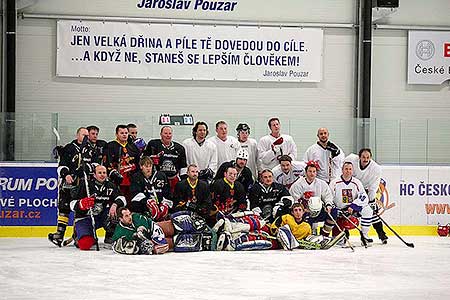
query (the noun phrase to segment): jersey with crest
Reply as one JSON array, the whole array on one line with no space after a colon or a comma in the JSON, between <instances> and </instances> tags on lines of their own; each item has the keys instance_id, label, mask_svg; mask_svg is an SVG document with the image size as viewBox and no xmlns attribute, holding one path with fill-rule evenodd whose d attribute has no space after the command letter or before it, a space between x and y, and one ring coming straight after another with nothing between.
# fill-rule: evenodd
<instances>
[{"instance_id":1,"label":"jersey with crest","mask_svg":"<svg viewBox=\"0 0 450 300\"><path fill-rule=\"evenodd\" d=\"M358 196L359 193L365 193L362 183L357 179L355 177L351 177L350 181L346 181L341 177L334 179L330 184L330 188L334 196L334 200L333 200L335 204L338 209L342 209L353 203L356 205L361 206L362 203L359 203Z\"/></svg>"},{"instance_id":2,"label":"jersey with crest","mask_svg":"<svg viewBox=\"0 0 450 300\"><path fill-rule=\"evenodd\" d=\"M152 156L154 164L157 169L158 170L166 174L167 178L171 178L175 176L180 173L185 173L185 170L179 171L187 167L186 158L186 152L184 147L180 144L176 142L171 142L169 146L164 145L160 139L154 139L149 141L143 153L144 156Z\"/></svg>"}]
</instances>

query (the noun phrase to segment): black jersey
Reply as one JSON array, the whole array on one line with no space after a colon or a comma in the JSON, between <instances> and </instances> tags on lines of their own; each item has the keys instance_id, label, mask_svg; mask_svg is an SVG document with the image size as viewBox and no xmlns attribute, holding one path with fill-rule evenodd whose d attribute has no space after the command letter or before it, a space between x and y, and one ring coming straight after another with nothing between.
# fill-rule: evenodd
<instances>
[{"instance_id":1,"label":"black jersey","mask_svg":"<svg viewBox=\"0 0 450 300\"><path fill-rule=\"evenodd\" d=\"M210 188L211 190L212 201L219 211L223 212L227 214L239 210L244 210L247 208L246 195L245 190L243 186L240 182L235 181L233 187L227 182L225 178L214 181Z\"/></svg>"},{"instance_id":2,"label":"black jersey","mask_svg":"<svg viewBox=\"0 0 450 300\"><path fill-rule=\"evenodd\" d=\"M185 148L180 144L176 142L171 142L170 146L165 146L160 139L154 139L149 141L143 153L144 156L149 156L153 157L154 164L157 169L158 170L165 173L168 178L171 178L180 173L180 169L187 167L186 159L186 155Z\"/></svg>"},{"instance_id":3,"label":"black jersey","mask_svg":"<svg viewBox=\"0 0 450 300\"><path fill-rule=\"evenodd\" d=\"M247 194L249 190L254 183L253 175L252 174L251 170L247 167L246 166L239 172L238 170L236 181L240 182L243 186L245 190ZM228 167L235 167L235 161L230 161L228 162L224 162L219 168L214 179L216 180L224 178L224 174Z\"/></svg>"},{"instance_id":4,"label":"black jersey","mask_svg":"<svg viewBox=\"0 0 450 300\"><path fill-rule=\"evenodd\" d=\"M87 149L82 152L86 151L87 152L90 159L89 163L102 164L103 164L103 160L106 153L107 146L107 142L103 140L98 140L95 144L89 141L86 144L85 148Z\"/></svg>"},{"instance_id":5,"label":"black jersey","mask_svg":"<svg viewBox=\"0 0 450 300\"><path fill-rule=\"evenodd\" d=\"M195 185L191 185L188 181L188 179L184 179L176 184L173 198L174 202L173 211L190 210L196 212L203 217L207 218L212 207L211 200L211 196L209 186L206 182L202 180L198 180Z\"/></svg>"},{"instance_id":6,"label":"black jersey","mask_svg":"<svg viewBox=\"0 0 450 300\"><path fill-rule=\"evenodd\" d=\"M167 177L164 173L155 170L150 178L146 178L143 173L139 171L134 174L131 179L130 193L132 198L131 203L131 210L135 212L143 213L147 211L146 203L148 199L155 199L159 205L164 199L170 200L171 196L170 193L170 188ZM143 198L141 195L138 194L143 194Z\"/></svg>"},{"instance_id":7,"label":"black jersey","mask_svg":"<svg viewBox=\"0 0 450 300\"><path fill-rule=\"evenodd\" d=\"M273 208L277 202L279 202L283 196L290 196L289 191L281 184L273 182L271 186L266 187L260 183L253 185L249 192L250 209L257 207L261 208L263 218L271 220L272 218L271 216Z\"/></svg>"},{"instance_id":8,"label":"black jersey","mask_svg":"<svg viewBox=\"0 0 450 300\"><path fill-rule=\"evenodd\" d=\"M105 159L105 165L108 169L108 173L110 174L111 170L115 169L123 176L123 180L120 186L129 186L131 181L131 177L139 168L139 161L140 153L136 146L132 143L121 144L116 140L108 142Z\"/></svg>"},{"instance_id":9,"label":"black jersey","mask_svg":"<svg viewBox=\"0 0 450 300\"><path fill-rule=\"evenodd\" d=\"M84 165L89 164L92 160L91 153L87 149L86 144L82 143L80 144L77 140L73 140L73 141L64 146L60 159L58 166L58 172L64 183L66 175L71 175L74 180L76 180L83 177Z\"/></svg>"},{"instance_id":10,"label":"black jersey","mask_svg":"<svg viewBox=\"0 0 450 300\"><path fill-rule=\"evenodd\" d=\"M94 179L88 180L89 196L95 198L95 204L92 210L94 215L99 215L109 206L114 203L119 207L126 206L126 201L124 197L120 195L119 191L116 185L106 179L103 183L101 183ZM83 198L88 197L88 195L84 181L79 185L76 191L74 198L70 204L71 209L75 212L75 219L83 218L88 216L89 212L88 210L81 210L79 207L79 201Z\"/></svg>"}]
</instances>

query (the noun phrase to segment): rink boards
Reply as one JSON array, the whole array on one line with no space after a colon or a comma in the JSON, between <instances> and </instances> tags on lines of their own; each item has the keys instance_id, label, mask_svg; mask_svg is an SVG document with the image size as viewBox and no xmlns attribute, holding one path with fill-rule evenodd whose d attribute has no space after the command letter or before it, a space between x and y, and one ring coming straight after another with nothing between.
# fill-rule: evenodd
<instances>
[{"instance_id":1,"label":"rink boards","mask_svg":"<svg viewBox=\"0 0 450 300\"><path fill-rule=\"evenodd\" d=\"M450 222L450 166L409 166L389 165L382 166L383 192L381 199L382 208L382 217L402 235L436 235L436 224L446 224ZM55 163L0 163L0 237L44 237L56 227L57 204L57 191L58 181Z\"/></svg>"}]
</instances>

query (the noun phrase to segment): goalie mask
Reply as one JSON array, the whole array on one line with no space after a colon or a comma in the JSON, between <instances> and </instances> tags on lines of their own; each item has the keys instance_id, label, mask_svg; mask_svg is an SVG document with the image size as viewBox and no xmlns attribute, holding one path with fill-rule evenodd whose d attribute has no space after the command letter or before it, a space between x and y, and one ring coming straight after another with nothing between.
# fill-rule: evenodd
<instances>
[{"instance_id":1,"label":"goalie mask","mask_svg":"<svg viewBox=\"0 0 450 300\"><path fill-rule=\"evenodd\" d=\"M308 207L310 212L310 216L313 218L317 217L320 213L322 209L322 202L320 198L321 197L311 197L308 202Z\"/></svg>"}]
</instances>

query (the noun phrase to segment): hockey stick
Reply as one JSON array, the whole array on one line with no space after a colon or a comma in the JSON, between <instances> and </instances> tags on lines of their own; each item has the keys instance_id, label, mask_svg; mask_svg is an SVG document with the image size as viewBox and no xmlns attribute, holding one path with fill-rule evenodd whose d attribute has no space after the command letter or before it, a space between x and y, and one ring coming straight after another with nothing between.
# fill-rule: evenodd
<instances>
[{"instance_id":1,"label":"hockey stick","mask_svg":"<svg viewBox=\"0 0 450 300\"><path fill-rule=\"evenodd\" d=\"M344 232L340 227L336 221L331 214L332 213L327 212L328 215L331 219L340 232ZM345 233L345 238L348 246L349 246L354 253L355 250L349 239ZM365 247L367 248L366 244Z\"/></svg>"},{"instance_id":2,"label":"hockey stick","mask_svg":"<svg viewBox=\"0 0 450 300\"><path fill-rule=\"evenodd\" d=\"M385 220L378 215L379 218L388 229L389 227L389 230L393 233L407 246L411 248L414 248L414 244L413 243L409 243L404 240L396 231L387 224Z\"/></svg>"},{"instance_id":3,"label":"hockey stick","mask_svg":"<svg viewBox=\"0 0 450 300\"><path fill-rule=\"evenodd\" d=\"M359 231L361 238L361 240L365 248L367 248L367 241L365 237L364 238L363 233L361 229L349 218L344 214L341 215L349 222Z\"/></svg>"},{"instance_id":4,"label":"hockey stick","mask_svg":"<svg viewBox=\"0 0 450 300\"><path fill-rule=\"evenodd\" d=\"M93 234L95 242L96 247L96 251L99 251L99 247L97 234L96 231L95 222L92 206L89 210L89 214L91 219L91 223L93 228ZM87 197L91 197L89 190L88 182L88 178L85 171L83 170L84 177L85 181L85 187L86 189Z\"/></svg>"}]
</instances>

